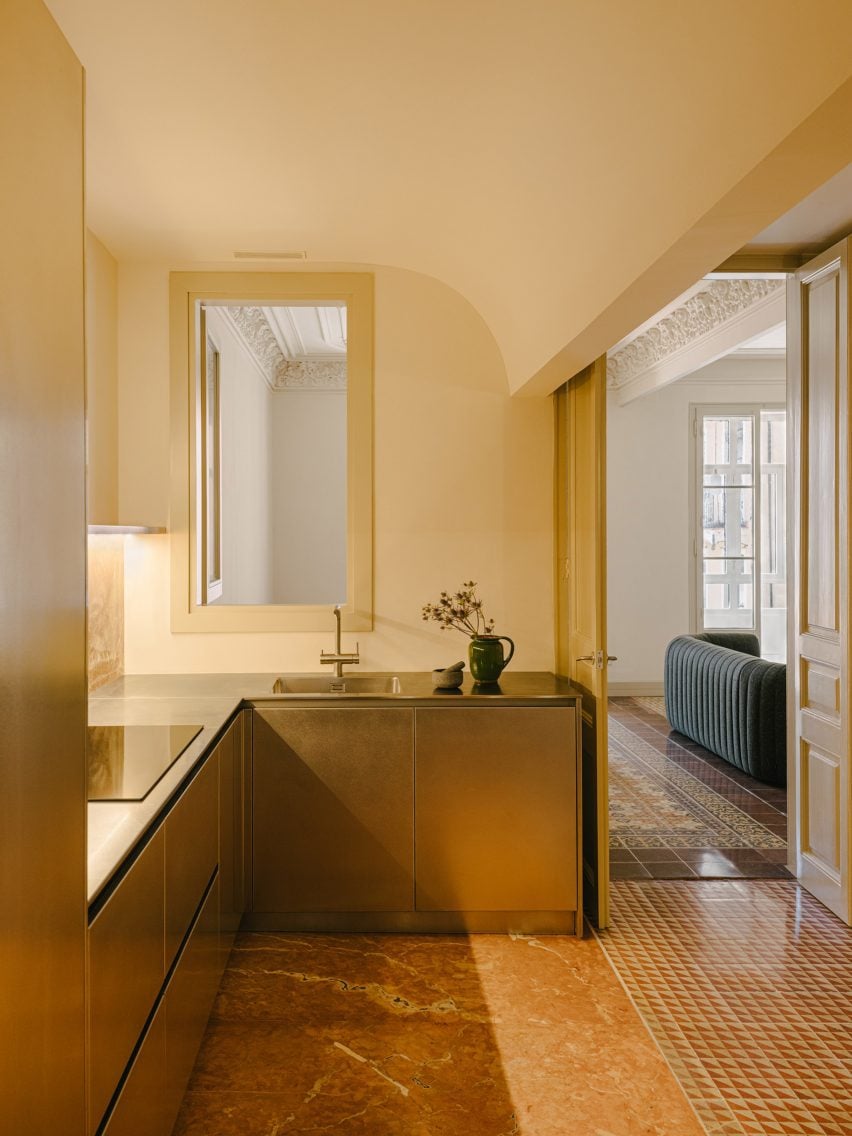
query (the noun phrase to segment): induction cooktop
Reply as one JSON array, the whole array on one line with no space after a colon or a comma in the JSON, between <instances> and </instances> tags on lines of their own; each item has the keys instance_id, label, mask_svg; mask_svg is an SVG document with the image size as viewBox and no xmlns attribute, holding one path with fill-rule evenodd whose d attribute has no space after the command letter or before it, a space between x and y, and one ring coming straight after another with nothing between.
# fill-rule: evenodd
<instances>
[{"instance_id":1,"label":"induction cooktop","mask_svg":"<svg viewBox=\"0 0 852 1136\"><path fill-rule=\"evenodd\" d=\"M87 754L88 764L88 801L142 801L204 727L197 725L125 725L121 726L88 726Z\"/></svg>"}]
</instances>

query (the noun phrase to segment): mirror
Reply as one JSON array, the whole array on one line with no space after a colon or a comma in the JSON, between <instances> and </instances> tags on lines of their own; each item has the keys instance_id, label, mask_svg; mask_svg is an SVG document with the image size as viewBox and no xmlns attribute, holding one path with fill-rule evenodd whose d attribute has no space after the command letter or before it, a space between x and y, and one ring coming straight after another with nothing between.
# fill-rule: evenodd
<instances>
[{"instance_id":1,"label":"mirror","mask_svg":"<svg viewBox=\"0 0 852 1136\"><path fill-rule=\"evenodd\" d=\"M181 631L328 630L330 606L341 602L346 630L370 629L372 622L372 279L368 274L173 273L172 278L172 628Z\"/></svg>"},{"instance_id":2,"label":"mirror","mask_svg":"<svg viewBox=\"0 0 852 1136\"><path fill-rule=\"evenodd\" d=\"M247 306L218 302L200 302L201 401L201 506L198 512L202 558L200 604L345 604L347 597L346 497L347 309L345 303Z\"/></svg>"}]
</instances>

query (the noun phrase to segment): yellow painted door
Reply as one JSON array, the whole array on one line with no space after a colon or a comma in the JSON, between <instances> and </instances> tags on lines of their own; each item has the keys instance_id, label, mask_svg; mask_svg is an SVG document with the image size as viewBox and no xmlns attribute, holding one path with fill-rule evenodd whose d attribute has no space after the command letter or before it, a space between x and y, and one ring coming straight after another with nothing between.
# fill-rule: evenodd
<instances>
[{"instance_id":1,"label":"yellow painted door","mask_svg":"<svg viewBox=\"0 0 852 1136\"><path fill-rule=\"evenodd\" d=\"M570 380L556 395L556 511L557 563L556 616L557 670L582 692L582 750L583 906L586 917L601 928L607 926L609 901L607 712L606 575L605 445L606 361L603 356Z\"/></svg>"},{"instance_id":2,"label":"yellow painted door","mask_svg":"<svg viewBox=\"0 0 852 1136\"><path fill-rule=\"evenodd\" d=\"M847 238L810 262L791 277L788 293L789 485L793 595L789 607L788 712L789 734L789 775L796 871L801 883L839 916L850 924L850 851L849 654L849 537L848 504L850 480L849 417L849 303L848 272L849 242Z\"/></svg>"}]
</instances>

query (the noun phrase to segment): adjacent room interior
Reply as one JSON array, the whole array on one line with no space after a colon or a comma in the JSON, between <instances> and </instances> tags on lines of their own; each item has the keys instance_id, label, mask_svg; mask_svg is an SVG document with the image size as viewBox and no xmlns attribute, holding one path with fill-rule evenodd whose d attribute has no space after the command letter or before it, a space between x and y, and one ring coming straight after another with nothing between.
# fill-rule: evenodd
<instances>
[{"instance_id":1,"label":"adjacent room interior","mask_svg":"<svg viewBox=\"0 0 852 1136\"><path fill-rule=\"evenodd\" d=\"M609 646L618 659L611 669L609 713L610 850L612 879L788 878L786 766L766 784L668 725L663 694L663 663L669 641L684 633L745 632L756 635L762 659L786 664L786 464L785 278L780 275L711 277L698 284L608 352L609 391L607 424Z\"/></svg>"}]
</instances>

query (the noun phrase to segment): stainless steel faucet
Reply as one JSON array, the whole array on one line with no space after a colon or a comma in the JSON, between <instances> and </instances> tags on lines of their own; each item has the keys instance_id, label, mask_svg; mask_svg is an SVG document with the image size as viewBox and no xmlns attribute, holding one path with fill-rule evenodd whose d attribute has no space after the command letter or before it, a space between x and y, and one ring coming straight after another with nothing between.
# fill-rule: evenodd
<instances>
[{"instance_id":1,"label":"stainless steel faucet","mask_svg":"<svg viewBox=\"0 0 852 1136\"><path fill-rule=\"evenodd\" d=\"M341 604L334 606L334 613L336 620L336 636L334 653L327 653L322 649L320 659L320 664L333 664L335 668L335 676L340 679L343 675L343 664L355 665L360 663L359 644L356 643L355 653L342 653L341 646Z\"/></svg>"}]
</instances>

